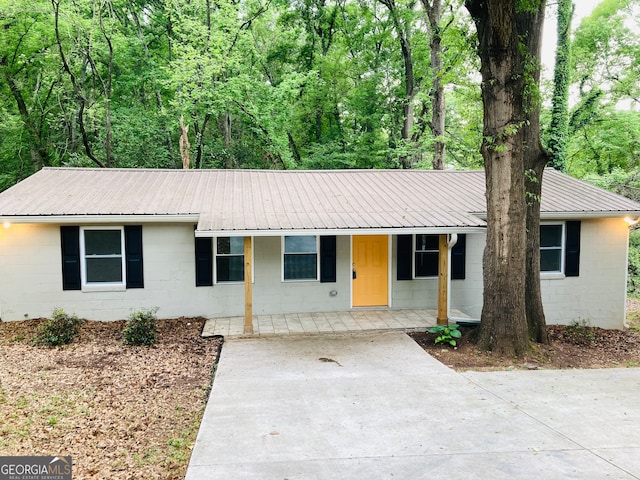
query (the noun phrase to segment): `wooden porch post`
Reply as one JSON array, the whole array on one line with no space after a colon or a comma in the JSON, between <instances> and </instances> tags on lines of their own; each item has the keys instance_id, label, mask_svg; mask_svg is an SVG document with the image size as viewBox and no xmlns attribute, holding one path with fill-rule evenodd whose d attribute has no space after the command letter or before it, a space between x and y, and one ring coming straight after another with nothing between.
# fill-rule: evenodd
<instances>
[{"instance_id":1,"label":"wooden porch post","mask_svg":"<svg viewBox=\"0 0 640 480\"><path fill-rule=\"evenodd\" d=\"M253 326L252 319L253 321L252 304L252 246L251 237L247 236L244 239L244 277L245 303L244 326L244 334L253 334Z\"/></svg>"},{"instance_id":2,"label":"wooden porch post","mask_svg":"<svg viewBox=\"0 0 640 480\"><path fill-rule=\"evenodd\" d=\"M448 287L449 265L448 246L447 235L442 233L439 237L439 263L438 286L438 301L437 324L440 325L448 325Z\"/></svg>"}]
</instances>

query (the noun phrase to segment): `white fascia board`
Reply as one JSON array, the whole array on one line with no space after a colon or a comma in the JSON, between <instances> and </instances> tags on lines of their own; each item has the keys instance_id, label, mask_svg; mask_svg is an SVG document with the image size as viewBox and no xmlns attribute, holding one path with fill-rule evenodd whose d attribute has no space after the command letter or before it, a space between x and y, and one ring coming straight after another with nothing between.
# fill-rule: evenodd
<instances>
[{"instance_id":1,"label":"white fascia board","mask_svg":"<svg viewBox=\"0 0 640 480\"><path fill-rule=\"evenodd\" d=\"M347 229L307 229L275 230L195 230L195 237L236 237L240 236L261 237L287 236L306 235L334 235L339 236L362 235L391 235L414 234L444 234L455 233L459 234L470 233L486 232L486 227L482 226L475 226L471 227L423 227L401 228L387 228Z\"/></svg>"},{"instance_id":2,"label":"white fascia board","mask_svg":"<svg viewBox=\"0 0 640 480\"><path fill-rule=\"evenodd\" d=\"M635 218L640 217L640 211L613 211L591 212L572 212L569 211L565 212L541 212L541 220L560 220L583 219L617 218L621 218L630 217ZM487 216L486 212L480 212L474 214L486 222Z\"/></svg>"},{"instance_id":3,"label":"white fascia board","mask_svg":"<svg viewBox=\"0 0 640 480\"><path fill-rule=\"evenodd\" d=\"M199 214L186 214L172 215L167 215L54 215L32 216L0 216L0 223L31 224L93 224L134 223L197 223L199 219Z\"/></svg>"},{"instance_id":4,"label":"white fascia board","mask_svg":"<svg viewBox=\"0 0 640 480\"><path fill-rule=\"evenodd\" d=\"M632 217L636 218L640 216L640 211L611 211L607 212L541 212L541 220L560 220L583 219L619 218Z\"/></svg>"}]
</instances>

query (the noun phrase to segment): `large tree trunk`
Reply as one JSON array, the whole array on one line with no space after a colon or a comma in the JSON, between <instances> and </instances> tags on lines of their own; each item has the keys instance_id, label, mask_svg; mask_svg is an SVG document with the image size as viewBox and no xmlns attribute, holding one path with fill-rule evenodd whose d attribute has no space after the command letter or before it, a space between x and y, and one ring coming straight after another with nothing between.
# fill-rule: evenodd
<instances>
[{"instance_id":1,"label":"large tree trunk","mask_svg":"<svg viewBox=\"0 0 640 480\"><path fill-rule=\"evenodd\" d=\"M548 338L540 285L540 207L543 173L550 157L542 146L540 140L540 98L535 92L524 98L527 120L523 128L524 140L525 194L527 205L526 279L525 283L526 295L526 313L530 340L541 343L548 343ZM536 92L540 81L541 34L544 17L544 4L535 12L523 12L518 15L519 30L529 58L525 59L528 71L535 83L535 88L528 88L527 91Z\"/></svg>"},{"instance_id":2,"label":"large tree trunk","mask_svg":"<svg viewBox=\"0 0 640 480\"><path fill-rule=\"evenodd\" d=\"M529 336L531 340L540 343L548 343L548 337L542 299L540 281L540 202L543 172L546 165L546 161L529 161L530 167L526 173L525 185L527 200L527 225L526 260L526 277L525 281L526 301L526 313Z\"/></svg>"},{"instance_id":3,"label":"large tree trunk","mask_svg":"<svg viewBox=\"0 0 640 480\"><path fill-rule=\"evenodd\" d=\"M443 170L445 163L445 151L446 145L444 141L445 125L445 97L444 86L442 80L443 66L442 61L441 28L441 0L422 0L423 7L426 11L429 24L430 56L431 64L432 85L430 94L432 103L432 117L430 125L431 132L434 139L434 151L432 161L432 168L435 170Z\"/></svg>"},{"instance_id":4,"label":"large tree trunk","mask_svg":"<svg viewBox=\"0 0 640 480\"><path fill-rule=\"evenodd\" d=\"M525 294L526 260L526 209L524 177L524 126L527 120L523 95L526 86L525 63L517 20L516 2L503 0L473 0L465 3L477 26L481 67L484 114L483 143L481 149L485 164L487 212L487 239L483 261L484 292L481 319L477 341L481 348L511 355L525 353L529 347Z\"/></svg>"}]
</instances>

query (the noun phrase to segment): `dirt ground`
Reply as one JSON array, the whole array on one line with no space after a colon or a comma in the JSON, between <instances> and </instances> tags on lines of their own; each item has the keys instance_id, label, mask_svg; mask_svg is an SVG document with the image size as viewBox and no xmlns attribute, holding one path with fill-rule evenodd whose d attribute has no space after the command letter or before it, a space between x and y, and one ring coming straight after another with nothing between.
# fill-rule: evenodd
<instances>
[{"instance_id":1,"label":"dirt ground","mask_svg":"<svg viewBox=\"0 0 640 480\"><path fill-rule=\"evenodd\" d=\"M182 318L159 321L158 343L153 347L131 347L122 345L121 333L123 322L87 322L82 327L80 336L70 345L58 348L34 346L31 341L35 334L39 320L0 323L0 419L0 451L2 455L72 455L75 479L183 479L205 405L213 368L219 353L221 340L199 338L204 318ZM413 338L428 352L444 363L458 370L493 370L498 369L640 367L640 302L633 300L629 303L631 328L624 331L609 331L582 326L572 330L564 327L550 327L551 345L536 346L526 358L503 358L479 351L470 341L472 329L463 327L463 336L456 349L433 344L433 334L412 334Z\"/></svg>"},{"instance_id":2,"label":"dirt ground","mask_svg":"<svg viewBox=\"0 0 640 480\"><path fill-rule=\"evenodd\" d=\"M630 328L623 331L615 330L607 330L591 327L586 323L568 327L560 326L548 326L550 345L533 345L531 351L526 357L518 358L500 356L482 351L475 347L471 340L475 327L461 327L462 337L455 348L434 344L435 334L423 333L411 334L412 338L430 354L445 364L459 371L474 370L548 369L640 367L640 300L630 298L627 303L627 318Z\"/></svg>"},{"instance_id":3,"label":"dirt ground","mask_svg":"<svg viewBox=\"0 0 640 480\"><path fill-rule=\"evenodd\" d=\"M124 322L87 322L82 327L80 336L70 345L58 348L34 346L30 343L39 320L0 323L0 419L0 452L4 455L72 455L74 479L183 479L205 405L214 361L218 356L219 339L203 339L199 336L204 319L160 320L156 346L152 347L131 347L122 345L120 332Z\"/></svg>"}]
</instances>

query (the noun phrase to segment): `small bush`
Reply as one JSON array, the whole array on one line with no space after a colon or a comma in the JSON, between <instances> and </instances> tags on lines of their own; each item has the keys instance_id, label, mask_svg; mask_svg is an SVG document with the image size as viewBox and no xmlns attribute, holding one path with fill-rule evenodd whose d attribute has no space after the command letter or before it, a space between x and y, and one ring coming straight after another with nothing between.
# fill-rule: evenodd
<instances>
[{"instance_id":1,"label":"small bush","mask_svg":"<svg viewBox=\"0 0 640 480\"><path fill-rule=\"evenodd\" d=\"M57 346L69 344L79 332L81 324L85 321L79 318L75 315L70 315L64 312L64 310L58 308L53 310L52 314L52 318L47 320L40 324L37 334L35 338L35 343L51 346Z\"/></svg>"},{"instance_id":2,"label":"small bush","mask_svg":"<svg viewBox=\"0 0 640 480\"><path fill-rule=\"evenodd\" d=\"M156 309L143 309L131 313L122 332L124 343L130 345L145 345L149 346L155 344L155 336L157 329L157 324Z\"/></svg>"},{"instance_id":3,"label":"small bush","mask_svg":"<svg viewBox=\"0 0 640 480\"><path fill-rule=\"evenodd\" d=\"M595 329L590 326L590 321L583 319L581 320L574 320L565 328L565 334L569 341L575 345L590 346L594 345L596 338Z\"/></svg>"},{"instance_id":4,"label":"small bush","mask_svg":"<svg viewBox=\"0 0 640 480\"><path fill-rule=\"evenodd\" d=\"M461 338L462 334L459 330L459 326L456 324L451 324L447 325L440 325L433 327L428 330L429 333L433 333L437 335L434 341L435 344L441 343L445 343L450 345L454 347L457 345L456 338Z\"/></svg>"}]
</instances>

